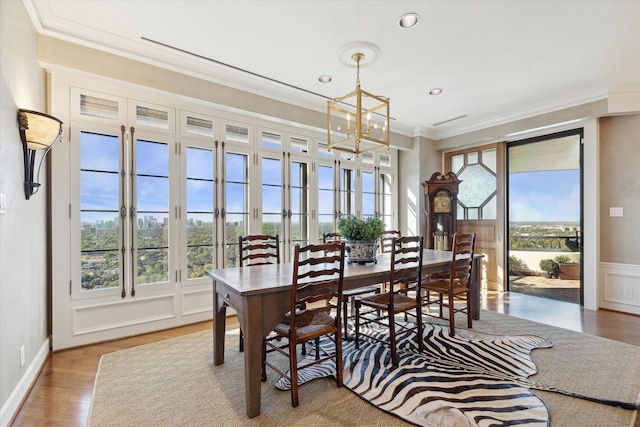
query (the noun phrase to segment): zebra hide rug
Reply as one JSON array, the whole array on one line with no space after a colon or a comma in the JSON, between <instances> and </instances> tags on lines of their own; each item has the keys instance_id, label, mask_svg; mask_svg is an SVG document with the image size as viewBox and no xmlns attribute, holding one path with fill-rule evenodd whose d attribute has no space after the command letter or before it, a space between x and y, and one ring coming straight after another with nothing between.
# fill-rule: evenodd
<instances>
[{"instance_id":1,"label":"zebra hide rug","mask_svg":"<svg viewBox=\"0 0 640 427\"><path fill-rule=\"evenodd\" d=\"M359 351L353 341L343 341L344 365L344 385L365 400L383 410L416 425L433 427L448 426L550 426L549 410L543 401L532 393L531 389L548 391L629 409L636 409L634 404L608 401L561 390L529 379L538 370L530 355L533 349L552 347L551 342L533 335L511 336L497 336L459 329L455 337L450 337L448 326L426 323L424 332L425 352L419 354L414 334L407 336L398 343L399 366L392 366L390 347L371 341L361 342ZM335 376L335 363L330 361L299 371L299 385L317 378ZM334 352L334 343L326 338L320 345L322 352ZM279 390L290 390L289 380L283 377L274 384ZM385 328L376 334L385 335ZM314 350L306 357L313 357Z\"/></svg>"}]
</instances>

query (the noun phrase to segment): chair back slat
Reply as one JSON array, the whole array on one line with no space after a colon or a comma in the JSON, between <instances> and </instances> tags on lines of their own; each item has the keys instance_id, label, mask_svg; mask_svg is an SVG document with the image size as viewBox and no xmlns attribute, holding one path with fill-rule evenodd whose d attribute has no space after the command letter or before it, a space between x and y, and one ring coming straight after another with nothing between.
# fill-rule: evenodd
<instances>
[{"instance_id":1,"label":"chair back slat","mask_svg":"<svg viewBox=\"0 0 640 427\"><path fill-rule=\"evenodd\" d=\"M280 264L279 235L275 235L255 235L239 236L238 244L239 258L239 267L273 264Z\"/></svg>"}]
</instances>

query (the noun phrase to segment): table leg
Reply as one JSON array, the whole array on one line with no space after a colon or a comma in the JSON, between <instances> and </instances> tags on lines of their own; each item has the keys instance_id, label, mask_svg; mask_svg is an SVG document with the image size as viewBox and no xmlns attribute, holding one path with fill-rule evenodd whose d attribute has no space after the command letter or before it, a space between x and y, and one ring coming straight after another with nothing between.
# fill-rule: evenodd
<instances>
[{"instance_id":1,"label":"table leg","mask_svg":"<svg viewBox=\"0 0 640 427\"><path fill-rule=\"evenodd\" d=\"M472 320L480 320L480 288L481 284L480 271L481 270L480 266L482 261L478 258L474 258L472 265L472 281L470 289L471 304L472 310Z\"/></svg>"},{"instance_id":2,"label":"table leg","mask_svg":"<svg viewBox=\"0 0 640 427\"><path fill-rule=\"evenodd\" d=\"M260 415L261 399L262 348L264 335L263 330L263 320L262 311L263 309L262 296L258 295L257 296L245 297L243 303L243 308L244 312L241 321L244 337L245 386L247 415L251 418Z\"/></svg>"},{"instance_id":3,"label":"table leg","mask_svg":"<svg viewBox=\"0 0 640 427\"><path fill-rule=\"evenodd\" d=\"M219 365L224 363L225 336L226 318L226 305L221 297L215 290L216 286L214 280L214 290L213 297L214 301L213 324L213 361L214 365Z\"/></svg>"}]
</instances>

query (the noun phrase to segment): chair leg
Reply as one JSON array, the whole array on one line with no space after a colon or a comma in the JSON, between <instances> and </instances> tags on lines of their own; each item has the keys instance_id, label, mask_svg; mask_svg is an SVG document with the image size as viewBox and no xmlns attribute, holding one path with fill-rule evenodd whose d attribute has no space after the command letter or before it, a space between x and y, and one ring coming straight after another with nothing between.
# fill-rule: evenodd
<instances>
[{"instance_id":1,"label":"chair leg","mask_svg":"<svg viewBox=\"0 0 640 427\"><path fill-rule=\"evenodd\" d=\"M455 334L455 314L454 299L452 294L449 294L448 298L449 298L448 304L449 314L450 332L450 336L454 336Z\"/></svg>"},{"instance_id":2,"label":"chair leg","mask_svg":"<svg viewBox=\"0 0 640 427\"><path fill-rule=\"evenodd\" d=\"M441 293L439 293L439 315L442 319L443 317L443 294Z\"/></svg>"},{"instance_id":3,"label":"chair leg","mask_svg":"<svg viewBox=\"0 0 640 427\"><path fill-rule=\"evenodd\" d=\"M343 387L343 361L342 357L343 353L342 347L343 347L341 334L341 330L337 330L335 336L335 342L336 348L335 346L336 368L336 379L337 387Z\"/></svg>"},{"instance_id":4,"label":"chair leg","mask_svg":"<svg viewBox=\"0 0 640 427\"><path fill-rule=\"evenodd\" d=\"M393 306L389 304L388 308L389 328L390 339L391 353L392 362L393 366L398 366L398 361L396 341L395 320L395 314L393 310Z\"/></svg>"},{"instance_id":5,"label":"chair leg","mask_svg":"<svg viewBox=\"0 0 640 427\"><path fill-rule=\"evenodd\" d=\"M244 350L244 342L242 329L240 329L239 342L239 352L243 352Z\"/></svg>"},{"instance_id":6,"label":"chair leg","mask_svg":"<svg viewBox=\"0 0 640 427\"><path fill-rule=\"evenodd\" d=\"M361 305L359 300L356 298L354 305L355 307L355 339L356 349L359 349L360 321L360 309Z\"/></svg>"},{"instance_id":7,"label":"chair leg","mask_svg":"<svg viewBox=\"0 0 640 427\"><path fill-rule=\"evenodd\" d=\"M422 301L419 300L416 309L416 320L418 323L418 332L417 336L418 342L418 348L420 353L424 353L424 337L423 339L424 331L424 324L422 321Z\"/></svg>"},{"instance_id":8,"label":"chair leg","mask_svg":"<svg viewBox=\"0 0 640 427\"><path fill-rule=\"evenodd\" d=\"M292 406L295 407L299 406L298 389L298 381L297 358L296 345L294 340L289 339L289 348L290 370L291 392L291 398Z\"/></svg>"},{"instance_id":9,"label":"chair leg","mask_svg":"<svg viewBox=\"0 0 640 427\"><path fill-rule=\"evenodd\" d=\"M468 328L471 329L472 327L472 307L471 302L470 291L468 291L467 294L467 300L466 302L467 306Z\"/></svg>"},{"instance_id":10,"label":"chair leg","mask_svg":"<svg viewBox=\"0 0 640 427\"><path fill-rule=\"evenodd\" d=\"M262 353L262 367L261 380L262 382L266 382L267 378L266 371L266 339L263 340Z\"/></svg>"},{"instance_id":11,"label":"chair leg","mask_svg":"<svg viewBox=\"0 0 640 427\"><path fill-rule=\"evenodd\" d=\"M347 308L348 303L347 301L343 301L343 318L344 334L344 338L347 339L348 337L348 327ZM353 307L352 309L352 314L353 312Z\"/></svg>"}]
</instances>

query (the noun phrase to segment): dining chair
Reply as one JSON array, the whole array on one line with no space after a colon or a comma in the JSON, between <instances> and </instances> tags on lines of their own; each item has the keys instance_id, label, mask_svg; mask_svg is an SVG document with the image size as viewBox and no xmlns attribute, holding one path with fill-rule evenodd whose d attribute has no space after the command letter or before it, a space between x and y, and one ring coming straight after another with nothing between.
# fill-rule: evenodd
<instances>
[{"instance_id":1,"label":"dining chair","mask_svg":"<svg viewBox=\"0 0 640 427\"><path fill-rule=\"evenodd\" d=\"M380 248L382 253L389 252L391 251L392 241L394 238L397 239L401 237L401 232L398 230L384 230L380 237Z\"/></svg>"},{"instance_id":2,"label":"dining chair","mask_svg":"<svg viewBox=\"0 0 640 427\"><path fill-rule=\"evenodd\" d=\"M341 309L345 258L345 242L336 242L317 245L295 246L290 310L274 328L275 335L288 339L288 345L283 346L274 341L264 340L262 356L262 380L266 382L266 365L284 377L290 379L292 406L297 407L299 403L298 392L298 371L335 358L337 387L342 387L343 380ZM315 344L315 357L311 360L303 359L299 365L296 348L297 344L314 340ZM270 350L280 353L289 359L289 372L285 373L277 365L267 361L267 354ZM323 350L322 358L320 352L320 339L324 335L334 342L334 353Z\"/></svg>"},{"instance_id":3,"label":"dining chair","mask_svg":"<svg viewBox=\"0 0 640 427\"><path fill-rule=\"evenodd\" d=\"M279 234L274 235L253 235L239 236L238 243L239 261L238 263L239 267L245 267L272 264L280 264ZM239 350L241 353L244 349L243 333L240 329L239 346Z\"/></svg>"},{"instance_id":4,"label":"dining chair","mask_svg":"<svg viewBox=\"0 0 640 427\"><path fill-rule=\"evenodd\" d=\"M372 285L348 290L343 290L343 301L342 308L343 312L342 316L344 331L344 337L348 338L348 320L353 318L354 308L354 301L356 296L370 294L380 294L380 286L376 285ZM341 241L341 237L340 233L323 233L323 243L327 243L337 241ZM351 315L348 314L349 305L351 308Z\"/></svg>"},{"instance_id":5,"label":"dining chair","mask_svg":"<svg viewBox=\"0 0 640 427\"><path fill-rule=\"evenodd\" d=\"M386 293L355 299L355 318L356 348L359 348L361 335L373 340L390 345L392 362L394 366L398 366L397 343L398 337L416 331L416 336L420 353L424 348L422 315L421 292L423 245L423 236L409 236L392 240L391 251L389 287ZM360 327L371 323L388 327L389 335L389 343L384 337L362 332ZM412 297L398 288L401 284L415 282L416 291ZM380 311L380 316L366 317L361 312L362 306ZM416 322L399 322L394 315L399 313L405 313L414 318Z\"/></svg>"},{"instance_id":6,"label":"dining chair","mask_svg":"<svg viewBox=\"0 0 640 427\"><path fill-rule=\"evenodd\" d=\"M380 237L380 247L381 253L390 252L391 250L392 242L394 238L397 239L401 237L401 232L398 230L384 230ZM387 291L388 282L383 282L381 286L382 291L385 292Z\"/></svg>"},{"instance_id":7,"label":"dining chair","mask_svg":"<svg viewBox=\"0 0 640 427\"><path fill-rule=\"evenodd\" d=\"M439 274L431 277L423 284L424 299L423 303L427 309L425 315L445 319L443 312L443 306L448 308L448 318L451 336L455 336L455 314L460 312L467 313L467 328L472 328L471 280L476 234L472 233L456 233L453 238L452 249L452 258L450 270L447 275ZM430 308L431 304L438 304L439 308L438 315L432 314ZM436 294L436 299L431 299L431 292ZM444 296L448 297L445 303ZM456 308L455 302L459 302Z\"/></svg>"}]
</instances>

